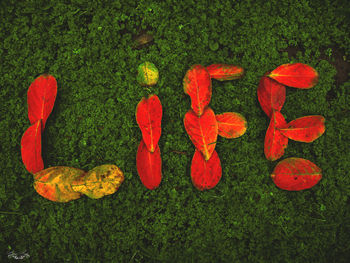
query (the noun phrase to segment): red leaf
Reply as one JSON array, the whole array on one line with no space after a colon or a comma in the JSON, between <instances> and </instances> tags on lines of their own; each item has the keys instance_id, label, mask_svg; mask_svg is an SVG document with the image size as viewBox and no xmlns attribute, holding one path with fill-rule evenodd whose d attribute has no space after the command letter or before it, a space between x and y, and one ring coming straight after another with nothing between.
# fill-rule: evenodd
<instances>
[{"instance_id":1,"label":"red leaf","mask_svg":"<svg viewBox=\"0 0 350 263\"><path fill-rule=\"evenodd\" d=\"M244 69L241 67L236 65L222 64L213 64L205 68L207 69L209 73L211 78L216 79L220 81L237 79L242 77L244 74Z\"/></svg>"},{"instance_id":2,"label":"red leaf","mask_svg":"<svg viewBox=\"0 0 350 263\"><path fill-rule=\"evenodd\" d=\"M28 112L28 116L31 124L36 122L42 118L42 128L41 132L44 130L47 119L52 111L57 93L57 83L55 78L51 75L43 74L34 80L31 84L28 90L27 94Z\"/></svg>"},{"instance_id":3,"label":"red leaf","mask_svg":"<svg viewBox=\"0 0 350 263\"><path fill-rule=\"evenodd\" d=\"M271 118L272 110L280 111L282 108L285 101L286 95L286 91L285 86L272 79L265 76L263 76L260 81L259 84L257 91L258 99L261 106L263 110L267 115L270 119Z\"/></svg>"},{"instance_id":4,"label":"red leaf","mask_svg":"<svg viewBox=\"0 0 350 263\"><path fill-rule=\"evenodd\" d=\"M313 115L311 116L307 116L296 119L290 122L281 128L279 128L280 132L285 136L291 139L296 141L307 142L307 143L312 142L318 138L323 134L325 130L325 126L324 124L325 120L323 116L317 115Z\"/></svg>"},{"instance_id":5,"label":"red leaf","mask_svg":"<svg viewBox=\"0 0 350 263\"><path fill-rule=\"evenodd\" d=\"M211 157L208 161L205 161L202 154L196 149L192 160L191 171L191 175L192 181L195 187L200 190L210 189L216 186L220 180L222 175L222 170L220 160L218 155L215 149Z\"/></svg>"},{"instance_id":6,"label":"red leaf","mask_svg":"<svg viewBox=\"0 0 350 263\"><path fill-rule=\"evenodd\" d=\"M199 117L195 114L193 110L189 110L185 115L184 120L184 125L187 132L191 140L197 149L201 151L203 155L205 160L209 160L215 148L218 132L218 125L213 110L208 107L205 110L203 114Z\"/></svg>"},{"instance_id":7,"label":"red leaf","mask_svg":"<svg viewBox=\"0 0 350 263\"><path fill-rule=\"evenodd\" d=\"M274 70L267 76L274 79L280 83L292 87L304 89L308 89L316 85L318 81L318 74L316 70L310 66L306 64L300 63L294 63L290 64L284 64L278 67Z\"/></svg>"},{"instance_id":8,"label":"red leaf","mask_svg":"<svg viewBox=\"0 0 350 263\"><path fill-rule=\"evenodd\" d=\"M34 174L44 169L44 166L41 154L41 120L38 120L26 130L22 137L21 142L21 152L22 160L28 172Z\"/></svg>"},{"instance_id":9,"label":"red leaf","mask_svg":"<svg viewBox=\"0 0 350 263\"><path fill-rule=\"evenodd\" d=\"M156 148L161 135L161 128L162 110L162 106L160 101L157 95L151 95L146 99L145 97L141 99L137 106L136 111L136 120L141 130L143 139L147 147L150 152L154 152L155 148Z\"/></svg>"},{"instance_id":10,"label":"red leaf","mask_svg":"<svg viewBox=\"0 0 350 263\"><path fill-rule=\"evenodd\" d=\"M212 93L212 89L210 76L206 68L201 65L193 65L186 73L183 82L184 92L190 96L191 100L191 107L198 116L202 115L205 108L209 104L211 97Z\"/></svg>"},{"instance_id":11,"label":"red leaf","mask_svg":"<svg viewBox=\"0 0 350 263\"><path fill-rule=\"evenodd\" d=\"M224 112L226 113L216 115L216 119L218 124L218 134L223 137L228 138L235 138L239 137L244 134L247 128L247 124L246 120L241 114L233 112Z\"/></svg>"},{"instance_id":12,"label":"red leaf","mask_svg":"<svg viewBox=\"0 0 350 263\"><path fill-rule=\"evenodd\" d=\"M282 189L292 191L297 191L307 189L312 187L318 183L322 179L321 169L310 161L302 158L294 158L288 158L279 162L276 166L271 176L276 186Z\"/></svg>"},{"instance_id":13,"label":"red leaf","mask_svg":"<svg viewBox=\"0 0 350 263\"><path fill-rule=\"evenodd\" d=\"M157 145L153 153L149 152L143 140L141 140L138 150L136 158L136 164L138 173L141 180L145 187L152 190L158 187L161 181L162 174L161 169L161 156L159 147Z\"/></svg>"},{"instance_id":14,"label":"red leaf","mask_svg":"<svg viewBox=\"0 0 350 263\"><path fill-rule=\"evenodd\" d=\"M288 143L288 138L283 135L277 128L286 124L285 118L283 116L280 112L276 111L273 110L272 117L271 117L269 126L266 133L264 147L264 151L265 155L268 160L273 161L278 159L283 156L284 152L284 149L287 147Z\"/></svg>"}]
</instances>

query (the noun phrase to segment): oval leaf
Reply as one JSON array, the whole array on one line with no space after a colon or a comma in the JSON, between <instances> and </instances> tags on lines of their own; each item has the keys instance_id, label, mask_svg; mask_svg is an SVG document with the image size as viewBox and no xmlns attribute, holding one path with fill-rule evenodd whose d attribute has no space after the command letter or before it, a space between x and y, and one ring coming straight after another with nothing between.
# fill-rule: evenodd
<instances>
[{"instance_id":1,"label":"oval leaf","mask_svg":"<svg viewBox=\"0 0 350 263\"><path fill-rule=\"evenodd\" d=\"M76 178L71 184L73 191L81 193L86 195L91 198L96 199L101 198L106 195L110 195L116 192L124 180L124 176L122 171L115 165L111 164L104 164L96 167L86 173Z\"/></svg>"},{"instance_id":2,"label":"oval leaf","mask_svg":"<svg viewBox=\"0 0 350 263\"><path fill-rule=\"evenodd\" d=\"M161 135L161 128L162 110L162 106L158 96L153 94L146 99L145 97L141 99L137 106L136 111L136 120L141 130L143 139L147 147L148 151L153 152L157 146L159 140Z\"/></svg>"},{"instance_id":3,"label":"oval leaf","mask_svg":"<svg viewBox=\"0 0 350 263\"><path fill-rule=\"evenodd\" d=\"M218 126L215 115L212 109L208 107L200 117L197 116L193 110L189 110L185 115L184 120L184 125L187 132L192 142L198 150L202 152L205 160L209 160L215 148L218 132Z\"/></svg>"},{"instance_id":4,"label":"oval leaf","mask_svg":"<svg viewBox=\"0 0 350 263\"><path fill-rule=\"evenodd\" d=\"M207 107L210 101L212 93L212 89L210 76L206 68L201 65L193 65L186 73L183 82L184 92L190 96L191 100L191 107L195 113L200 117L203 113L206 106Z\"/></svg>"},{"instance_id":5,"label":"oval leaf","mask_svg":"<svg viewBox=\"0 0 350 263\"><path fill-rule=\"evenodd\" d=\"M161 169L161 157L160 150L157 144L154 152L149 152L143 140L142 139L138 148L136 159L136 164L138 173L142 183L148 189L152 190L158 187L161 181L162 174Z\"/></svg>"},{"instance_id":6,"label":"oval leaf","mask_svg":"<svg viewBox=\"0 0 350 263\"><path fill-rule=\"evenodd\" d=\"M44 166L41 154L42 147L41 144L41 120L38 120L26 130L21 139L21 152L22 160L24 164L27 171L33 174L38 172L44 169Z\"/></svg>"},{"instance_id":7,"label":"oval leaf","mask_svg":"<svg viewBox=\"0 0 350 263\"><path fill-rule=\"evenodd\" d=\"M317 139L323 134L325 130L325 126L324 124L325 120L323 116L317 115L313 115L311 116L307 116L296 119L292 121L285 125L285 127L279 129L282 134L290 139L297 141L310 143Z\"/></svg>"},{"instance_id":8,"label":"oval leaf","mask_svg":"<svg viewBox=\"0 0 350 263\"><path fill-rule=\"evenodd\" d=\"M150 62L147 61L139 65L138 69L137 82L142 86L151 86L155 85L158 81L159 77L159 73L158 70L154 64Z\"/></svg>"},{"instance_id":9,"label":"oval leaf","mask_svg":"<svg viewBox=\"0 0 350 263\"><path fill-rule=\"evenodd\" d=\"M244 134L247 128L247 124L246 120L241 114L233 112L224 112L226 113L216 115L216 119L218 124L218 135L219 135L226 138L235 138L239 137Z\"/></svg>"},{"instance_id":10,"label":"oval leaf","mask_svg":"<svg viewBox=\"0 0 350 263\"><path fill-rule=\"evenodd\" d=\"M85 171L77 168L61 166L55 166L57 167L52 167L42 170L34 175L34 187L38 194L49 200L57 202L68 202L80 198L82 194L74 191L71 186L71 184L75 179L85 175Z\"/></svg>"},{"instance_id":11,"label":"oval leaf","mask_svg":"<svg viewBox=\"0 0 350 263\"><path fill-rule=\"evenodd\" d=\"M213 64L205 68L207 69L209 73L211 78L221 81L230 80L241 78L244 74L244 69L241 67L236 65L222 64Z\"/></svg>"},{"instance_id":12,"label":"oval leaf","mask_svg":"<svg viewBox=\"0 0 350 263\"><path fill-rule=\"evenodd\" d=\"M290 64L284 64L278 67L274 70L267 76L274 79L280 83L292 87L304 89L308 89L316 85L318 81L318 74L316 70L310 66L306 64L300 63L294 63Z\"/></svg>"},{"instance_id":13,"label":"oval leaf","mask_svg":"<svg viewBox=\"0 0 350 263\"><path fill-rule=\"evenodd\" d=\"M211 157L208 161L205 161L201 152L196 149L192 160L191 169L191 176L193 184L197 189L202 190L214 188L220 180L222 175L222 170L220 160L218 155L215 149Z\"/></svg>"},{"instance_id":14,"label":"oval leaf","mask_svg":"<svg viewBox=\"0 0 350 263\"><path fill-rule=\"evenodd\" d=\"M31 125L41 119L42 121L42 131L44 130L46 122L53 108L57 93L57 84L56 79L52 76L47 74L43 74L34 80L30 86L27 93L28 115Z\"/></svg>"},{"instance_id":15,"label":"oval leaf","mask_svg":"<svg viewBox=\"0 0 350 263\"><path fill-rule=\"evenodd\" d=\"M271 176L276 186L282 189L292 191L297 191L311 188L315 185L321 180L322 176L320 168L310 161L302 158L294 158L288 158L279 162L276 166Z\"/></svg>"},{"instance_id":16,"label":"oval leaf","mask_svg":"<svg viewBox=\"0 0 350 263\"><path fill-rule=\"evenodd\" d=\"M283 135L277 128L286 124L285 118L283 116L280 112L276 111L273 110L272 116L270 120L269 126L266 133L264 145L264 150L265 156L268 160L273 161L278 159L283 156L284 152L284 149L287 147L288 143L288 138Z\"/></svg>"},{"instance_id":17,"label":"oval leaf","mask_svg":"<svg viewBox=\"0 0 350 263\"><path fill-rule=\"evenodd\" d=\"M272 110L280 111L282 108L286 98L286 90L285 86L272 79L265 76L263 76L260 81L259 84L257 91L258 99L259 102L261 107L270 119L271 118Z\"/></svg>"}]
</instances>

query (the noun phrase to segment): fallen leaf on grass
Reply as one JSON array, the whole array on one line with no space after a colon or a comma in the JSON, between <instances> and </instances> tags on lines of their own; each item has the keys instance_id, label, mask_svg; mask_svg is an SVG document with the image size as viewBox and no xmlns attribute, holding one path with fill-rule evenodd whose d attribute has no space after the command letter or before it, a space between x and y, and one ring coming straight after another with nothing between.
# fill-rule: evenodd
<instances>
[{"instance_id":1,"label":"fallen leaf on grass","mask_svg":"<svg viewBox=\"0 0 350 263\"><path fill-rule=\"evenodd\" d=\"M233 112L226 112L222 114L219 114L215 116L218 124L218 135L219 135L226 138L235 138L239 137L244 134L247 128L247 124L246 120L241 114Z\"/></svg>"},{"instance_id":2,"label":"fallen leaf on grass","mask_svg":"<svg viewBox=\"0 0 350 263\"><path fill-rule=\"evenodd\" d=\"M268 77L272 78L282 84L292 87L304 89L308 89L316 85L318 81L318 74L316 70L310 66L306 64L300 63L293 63L291 64L285 64L281 65L271 72Z\"/></svg>"},{"instance_id":3,"label":"fallen leaf on grass","mask_svg":"<svg viewBox=\"0 0 350 263\"><path fill-rule=\"evenodd\" d=\"M213 64L211 65L206 67L209 73L211 78L221 81L231 80L241 78L244 74L244 69L241 67L236 65L224 64Z\"/></svg>"},{"instance_id":4,"label":"fallen leaf on grass","mask_svg":"<svg viewBox=\"0 0 350 263\"><path fill-rule=\"evenodd\" d=\"M297 191L311 188L315 185L321 180L322 176L320 168L310 161L302 158L294 158L288 158L279 162L276 166L271 176L276 186L282 189L292 191Z\"/></svg>"},{"instance_id":5,"label":"fallen leaf on grass","mask_svg":"<svg viewBox=\"0 0 350 263\"><path fill-rule=\"evenodd\" d=\"M325 130L325 126L324 124L325 120L323 116L317 115L310 115L312 116L307 116L296 119L288 123L284 127L278 129L282 134L290 139L297 141L310 143L317 139L323 134Z\"/></svg>"}]
</instances>

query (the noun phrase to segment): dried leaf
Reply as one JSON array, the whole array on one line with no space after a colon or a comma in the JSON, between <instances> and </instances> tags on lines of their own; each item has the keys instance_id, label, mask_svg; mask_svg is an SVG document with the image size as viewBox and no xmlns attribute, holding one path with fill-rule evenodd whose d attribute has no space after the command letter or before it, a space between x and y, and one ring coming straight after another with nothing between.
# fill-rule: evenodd
<instances>
[{"instance_id":1,"label":"dried leaf","mask_svg":"<svg viewBox=\"0 0 350 263\"><path fill-rule=\"evenodd\" d=\"M316 85L318 81L318 74L316 70L310 66L306 64L300 63L293 63L291 64L284 64L278 67L269 74L268 77L272 78L284 85L292 87L304 89L308 89Z\"/></svg>"},{"instance_id":2,"label":"dried leaf","mask_svg":"<svg viewBox=\"0 0 350 263\"><path fill-rule=\"evenodd\" d=\"M280 111L282 108L285 101L286 95L286 90L285 86L272 79L265 76L263 76L260 81L259 84L257 91L258 99L262 109L266 113L269 118L271 118L272 110Z\"/></svg>"},{"instance_id":3,"label":"dried leaf","mask_svg":"<svg viewBox=\"0 0 350 263\"><path fill-rule=\"evenodd\" d=\"M239 137L244 134L247 128L247 124L246 120L241 114L233 112L224 112L226 113L216 115L216 119L218 124L218 135L219 135L226 138L235 138Z\"/></svg>"},{"instance_id":4,"label":"dried leaf","mask_svg":"<svg viewBox=\"0 0 350 263\"><path fill-rule=\"evenodd\" d=\"M152 190L158 187L161 181L162 174L161 167L162 166L161 159L160 149L157 145L153 153L148 150L143 140L142 139L138 148L136 159L136 165L139 176L144 186L149 189Z\"/></svg>"},{"instance_id":5,"label":"dried leaf","mask_svg":"<svg viewBox=\"0 0 350 263\"><path fill-rule=\"evenodd\" d=\"M290 122L281 128L278 128L282 134L290 139L297 141L310 143L317 139L323 134L325 130L325 126L324 124L325 120L323 116L317 115L310 115L312 116L307 116L296 119Z\"/></svg>"},{"instance_id":6,"label":"dried leaf","mask_svg":"<svg viewBox=\"0 0 350 263\"><path fill-rule=\"evenodd\" d=\"M237 79L241 78L244 74L244 69L241 67L236 65L222 64L213 64L205 68L207 69L209 73L211 78L214 79L221 81Z\"/></svg>"},{"instance_id":7,"label":"dried leaf","mask_svg":"<svg viewBox=\"0 0 350 263\"><path fill-rule=\"evenodd\" d=\"M153 152L157 146L159 140L161 135L161 128L162 110L162 106L158 96L153 94L148 97L147 100L144 96L138 104L136 110L136 120L141 130L143 139L147 147L148 151Z\"/></svg>"},{"instance_id":8,"label":"dried leaf","mask_svg":"<svg viewBox=\"0 0 350 263\"><path fill-rule=\"evenodd\" d=\"M31 124L33 124L41 119L42 121L42 128L41 132L44 130L47 119L52 111L56 97L57 93L57 84L56 79L52 76L47 74L43 74L34 80L30 86L27 93L28 112L28 116Z\"/></svg>"},{"instance_id":9,"label":"dried leaf","mask_svg":"<svg viewBox=\"0 0 350 263\"><path fill-rule=\"evenodd\" d=\"M292 191L297 191L311 188L315 185L321 180L322 176L320 168L310 161L302 158L294 158L288 158L279 162L276 166L271 176L276 186L282 189Z\"/></svg>"},{"instance_id":10,"label":"dried leaf","mask_svg":"<svg viewBox=\"0 0 350 263\"><path fill-rule=\"evenodd\" d=\"M198 116L202 115L204 110L208 105L210 101L212 93L212 89L210 76L206 68L201 65L193 65L186 73L183 82L184 92L190 96L191 100L191 107Z\"/></svg>"},{"instance_id":11,"label":"dried leaf","mask_svg":"<svg viewBox=\"0 0 350 263\"><path fill-rule=\"evenodd\" d=\"M124 178L123 172L115 165L111 164L104 164L96 167L86 173L76 178L71 184L73 191L81 193L86 195L91 198L96 199L101 198L106 195L110 195L115 193L123 182Z\"/></svg>"},{"instance_id":12,"label":"dried leaf","mask_svg":"<svg viewBox=\"0 0 350 263\"><path fill-rule=\"evenodd\" d=\"M138 49L143 46L153 41L154 38L153 35L150 34L146 32L142 32L137 36L135 38L132 46L134 47L132 48L136 48Z\"/></svg>"},{"instance_id":13,"label":"dried leaf","mask_svg":"<svg viewBox=\"0 0 350 263\"><path fill-rule=\"evenodd\" d=\"M24 164L27 171L33 174L38 172L44 169L44 166L41 154L42 147L41 144L41 127L42 123L40 119L39 119L26 130L21 139L21 152L22 160Z\"/></svg>"},{"instance_id":14,"label":"dried leaf","mask_svg":"<svg viewBox=\"0 0 350 263\"><path fill-rule=\"evenodd\" d=\"M206 161L200 151L196 150L192 159L191 170L191 176L193 184L197 189L201 190L210 189L216 186L220 180L222 175L222 170L220 160L218 155L216 151L214 150L212 155L208 161Z\"/></svg>"},{"instance_id":15,"label":"dried leaf","mask_svg":"<svg viewBox=\"0 0 350 263\"><path fill-rule=\"evenodd\" d=\"M278 159L283 156L284 152L284 149L287 147L288 143L288 138L283 135L277 128L286 124L285 118L283 116L280 112L276 111L273 110L272 117L271 117L269 126L266 133L264 146L264 150L265 156L268 160L273 161Z\"/></svg>"},{"instance_id":16,"label":"dried leaf","mask_svg":"<svg viewBox=\"0 0 350 263\"><path fill-rule=\"evenodd\" d=\"M77 178L81 176L85 175L85 171L75 168L71 167L59 166L51 167L40 171L34 175L34 187L38 194L49 200L57 202L68 202L80 198L82 194L74 191L71 186L71 183Z\"/></svg>"},{"instance_id":17,"label":"dried leaf","mask_svg":"<svg viewBox=\"0 0 350 263\"><path fill-rule=\"evenodd\" d=\"M209 160L215 148L218 132L218 125L216 119L215 114L212 109L208 107L200 117L197 116L193 110L189 110L185 115L184 120L184 125L187 132L192 142L198 150L202 152L205 160Z\"/></svg>"}]
</instances>

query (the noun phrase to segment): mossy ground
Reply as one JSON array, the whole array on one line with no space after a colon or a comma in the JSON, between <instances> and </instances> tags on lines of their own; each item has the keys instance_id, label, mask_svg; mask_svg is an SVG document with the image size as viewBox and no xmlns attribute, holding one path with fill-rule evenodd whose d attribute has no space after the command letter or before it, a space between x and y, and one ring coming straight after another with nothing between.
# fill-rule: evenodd
<instances>
[{"instance_id":1,"label":"mossy ground","mask_svg":"<svg viewBox=\"0 0 350 263\"><path fill-rule=\"evenodd\" d=\"M13 1L0 2L0 107L1 111L0 242L0 262L16 260L8 254L25 251L31 256L22 262L281 262L349 262L350 254L350 213L349 88L349 6L346 1L209 1L199 1L195 4L190 1L165 1L161 4L149 1L95 1L71 1ZM284 157L300 157L312 161L323 170L323 179L312 189L296 192L283 191L273 184L270 175L277 162L269 162L264 158L263 146L268 119L258 104L256 89L262 75L283 63L300 62L312 65L320 74L319 84L310 90L300 90L288 87L286 102L282 111L288 121L305 115L323 115L326 120L326 133L311 144L290 141ZM103 164L116 164L124 171L126 179L116 194L95 201L86 197L64 204L51 202L38 195L32 186L33 178L25 169L21 159L20 140L29 123L27 112L27 89L36 76L45 72L52 74L58 80L58 94L53 111L48 120L43 135L43 156L45 167L63 165L88 170ZM194 148L183 127L183 117L190 107L190 98L183 93L182 79L192 64L208 65L215 62L241 65L247 72L242 79L224 82L213 81L213 94L210 106L217 113L232 111L242 114L248 121L247 133L236 139L219 138L216 149L221 159L223 177L213 190L201 192L193 187L190 177L190 166ZM136 83L137 66L144 61L150 61L158 67L160 76L158 84L150 90L159 96L163 106L162 135L159 144L161 150L163 178L159 188L150 192L140 182L135 165L136 151L142 136L135 119L135 107L147 91ZM155 40L140 48L134 50L132 41L143 29L152 33Z\"/></svg>"}]
</instances>

